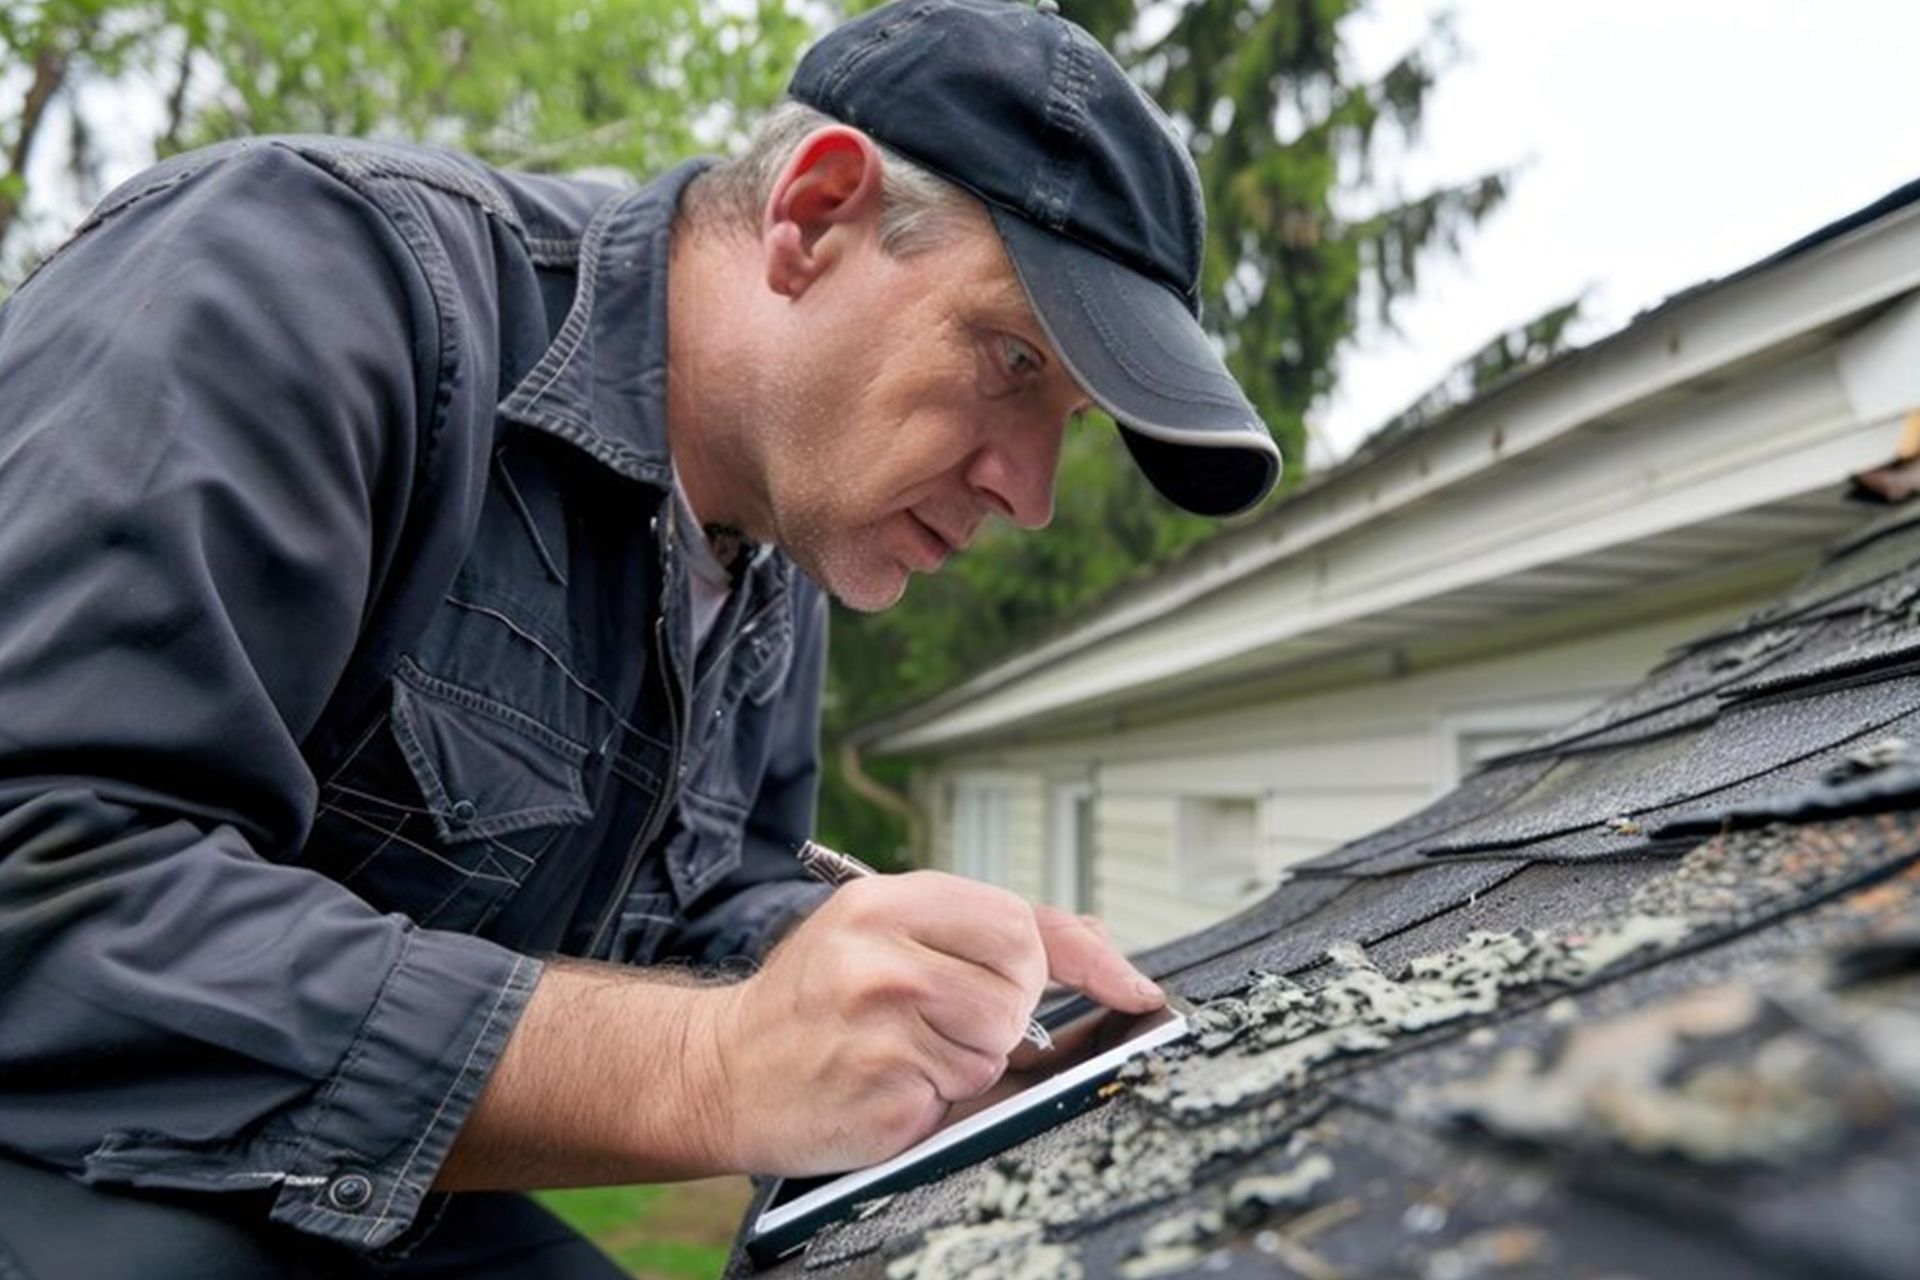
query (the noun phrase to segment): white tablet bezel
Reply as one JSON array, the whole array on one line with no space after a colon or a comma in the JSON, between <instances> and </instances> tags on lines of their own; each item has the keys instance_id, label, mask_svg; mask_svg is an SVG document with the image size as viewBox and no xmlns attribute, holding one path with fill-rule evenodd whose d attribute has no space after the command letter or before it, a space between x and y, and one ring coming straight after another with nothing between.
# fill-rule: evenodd
<instances>
[{"instance_id":1,"label":"white tablet bezel","mask_svg":"<svg viewBox=\"0 0 1920 1280\"><path fill-rule=\"evenodd\" d=\"M754 1222L749 1239L764 1237L837 1202L851 1204L864 1191L915 1165L929 1162L953 1147L1038 1110L1063 1095L1117 1073L1128 1060L1180 1038L1189 1030L1185 1015L1169 1007L1167 1018L1133 1037L978 1112L941 1129L891 1159L860 1170L851 1171L784 1204L764 1210ZM1012 1136L1006 1145L1039 1130L1027 1130Z\"/></svg>"}]
</instances>

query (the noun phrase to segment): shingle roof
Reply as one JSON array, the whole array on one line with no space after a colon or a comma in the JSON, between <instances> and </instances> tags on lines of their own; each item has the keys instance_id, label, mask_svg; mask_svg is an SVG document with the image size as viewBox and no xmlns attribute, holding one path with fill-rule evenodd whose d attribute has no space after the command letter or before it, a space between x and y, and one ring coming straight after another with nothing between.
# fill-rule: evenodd
<instances>
[{"instance_id":1,"label":"shingle roof","mask_svg":"<svg viewBox=\"0 0 1920 1280\"><path fill-rule=\"evenodd\" d=\"M1920 791L1920 643L1920 512L1899 508L1836 550L1820 570L1761 614L1677 651L1644 682L1578 722L1487 766L1423 813L1295 869L1292 879L1247 913L1144 955L1143 967L1203 1006L1201 1042L1157 1051L1110 1103L984 1163L897 1197L820 1236L776 1273L825 1277L1272 1275L1553 1276L1911 1276L1920 1256Z\"/></svg>"}]
</instances>

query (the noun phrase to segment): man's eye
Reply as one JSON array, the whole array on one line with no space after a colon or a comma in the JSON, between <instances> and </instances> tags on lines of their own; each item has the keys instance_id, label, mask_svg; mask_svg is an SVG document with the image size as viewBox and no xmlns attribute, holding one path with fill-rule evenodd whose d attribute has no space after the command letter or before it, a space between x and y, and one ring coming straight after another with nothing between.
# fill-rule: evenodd
<instances>
[{"instance_id":1,"label":"man's eye","mask_svg":"<svg viewBox=\"0 0 1920 1280\"><path fill-rule=\"evenodd\" d=\"M1007 331L984 327L973 331L972 338L976 364L976 385L980 394L987 399L997 399L1027 391L1039 385L1046 366L1046 359L1033 344Z\"/></svg>"},{"instance_id":2,"label":"man's eye","mask_svg":"<svg viewBox=\"0 0 1920 1280\"><path fill-rule=\"evenodd\" d=\"M1040 372L1043 366L1042 360L1033 347L1017 337L1010 335L1001 335L1003 361L1010 376L1022 380Z\"/></svg>"}]
</instances>

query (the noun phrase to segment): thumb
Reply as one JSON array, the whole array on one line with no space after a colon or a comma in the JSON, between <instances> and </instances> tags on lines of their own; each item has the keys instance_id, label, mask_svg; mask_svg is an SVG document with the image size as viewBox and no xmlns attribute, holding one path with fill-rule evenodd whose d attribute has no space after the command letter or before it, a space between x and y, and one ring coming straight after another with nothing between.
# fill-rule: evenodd
<instances>
[{"instance_id":1,"label":"thumb","mask_svg":"<svg viewBox=\"0 0 1920 1280\"><path fill-rule=\"evenodd\" d=\"M1125 1012L1148 1012L1165 1004L1165 994L1121 954L1095 921L1049 906L1035 906L1034 911L1052 977L1080 991L1102 1005Z\"/></svg>"}]
</instances>

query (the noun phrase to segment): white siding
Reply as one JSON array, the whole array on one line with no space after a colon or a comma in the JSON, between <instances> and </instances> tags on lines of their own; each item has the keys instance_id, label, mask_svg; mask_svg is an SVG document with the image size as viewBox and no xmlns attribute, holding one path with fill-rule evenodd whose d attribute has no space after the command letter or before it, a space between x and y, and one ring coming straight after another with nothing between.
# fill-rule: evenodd
<instances>
[{"instance_id":1,"label":"white siding","mask_svg":"<svg viewBox=\"0 0 1920 1280\"><path fill-rule=\"evenodd\" d=\"M1011 864L1008 855L1011 844L1011 789L999 780L969 776L954 782L951 825L954 868L960 874L983 881L1006 883L1009 878Z\"/></svg>"},{"instance_id":2,"label":"white siding","mask_svg":"<svg viewBox=\"0 0 1920 1280\"><path fill-rule=\"evenodd\" d=\"M922 858L923 866L966 873L971 869L961 866L954 843L957 828L956 797L967 788L986 788L1004 793L1006 845L999 858L1006 871L1002 883L1036 902L1044 896L1045 820L1045 780L1028 772L973 769L952 772L934 771L916 773L911 792L926 816L928 846Z\"/></svg>"},{"instance_id":3,"label":"white siding","mask_svg":"<svg viewBox=\"0 0 1920 1280\"><path fill-rule=\"evenodd\" d=\"M1033 901L1041 901L1045 895L1045 853L1046 849L1045 794L1043 780L1033 774L1011 779L1010 814L1010 846L1008 852L1008 887Z\"/></svg>"},{"instance_id":4,"label":"white siding","mask_svg":"<svg viewBox=\"0 0 1920 1280\"><path fill-rule=\"evenodd\" d=\"M949 794L954 780L990 777L1010 787L1008 885L1036 901L1046 896L1047 788L1055 781L1075 777L1091 781L1094 800L1094 909L1129 948L1149 945L1202 927L1241 905L1206 899L1183 884L1177 855L1183 798L1253 798L1259 802L1264 875L1268 884L1286 864L1316 855L1409 815L1455 784L1461 734L1518 733L1548 729L1641 677L1671 647L1744 610L1744 602L1398 676L1385 676L1339 688L1243 699L1222 708L1101 734L979 751L934 764L919 775L949 784L921 787L920 794ZM930 812L934 865L951 865L951 853L938 844L951 821Z\"/></svg>"},{"instance_id":5,"label":"white siding","mask_svg":"<svg viewBox=\"0 0 1920 1280\"><path fill-rule=\"evenodd\" d=\"M1223 913L1219 904L1192 901L1181 891L1174 859L1178 803L1173 797L1127 795L1098 793L1095 806L1095 912L1104 917L1117 939L1127 948L1137 948L1203 927Z\"/></svg>"},{"instance_id":6,"label":"white siding","mask_svg":"<svg viewBox=\"0 0 1920 1280\"><path fill-rule=\"evenodd\" d=\"M1043 877L1045 900L1069 910L1084 912L1093 910L1094 892L1092 883L1094 836L1094 801L1091 783L1086 778L1050 778L1048 782Z\"/></svg>"}]
</instances>

